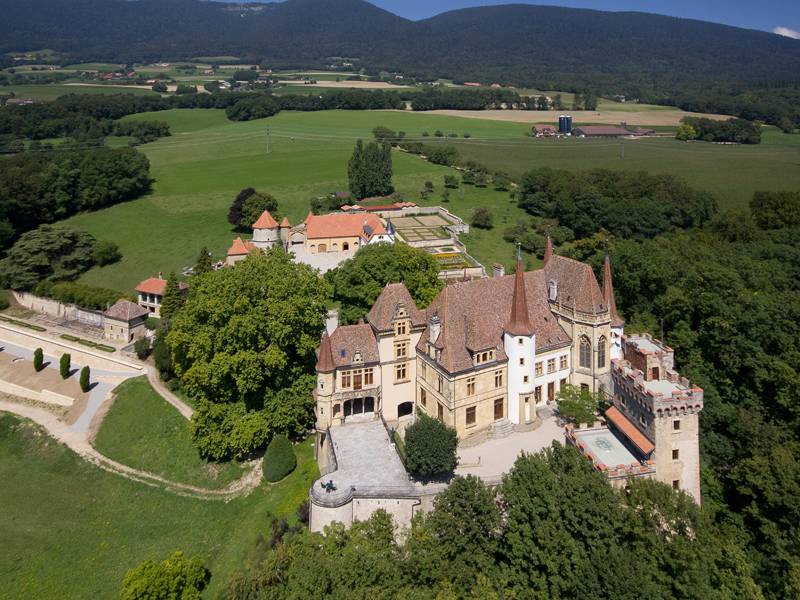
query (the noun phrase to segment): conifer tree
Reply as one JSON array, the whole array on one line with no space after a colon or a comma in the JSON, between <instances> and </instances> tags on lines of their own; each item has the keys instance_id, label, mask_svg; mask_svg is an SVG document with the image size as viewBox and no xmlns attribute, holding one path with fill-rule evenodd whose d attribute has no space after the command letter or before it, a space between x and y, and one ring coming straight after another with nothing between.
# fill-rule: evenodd
<instances>
[{"instance_id":1,"label":"conifer tree","mask_svg":"<svg viewBox=\"0 0 800 600\"><path fill-rule=\"evenodd\" d=\"M89 391L91 386L90 377L90 367L87 365L82 368L80 372L79 378L79 382L81 389L84 393Z\"/></svg>"},{"instance_id":2,"label":"conifer tree","mask_svg":"<svg viewBox=\"0 0 800 600\"><path fill-rule=\"evenodd\" d=\"M36 372L40 371L44 368L43 359L43 353L42 348L36 348L33 355L33 365Z\"/></svg>"},{"instance_id":3,"label":"conifer tree","mask_svg":"<svg viewBox=\"0 0 800 600\"><path fill-rule=\"evenodd\" d=\"M194 275L201 275L210 271L213 269L211 256L209 251L207 247L203 246L200 253L196 264L194 268Z\"/></svg>"},{"instance_id":4,"label":"conifer tree","mask_svg":"<svg viewBox=\"0 0 800 600\"><path fill-rule=\"evenodd\" d=\"M165 322L169 321L182 306L184 302L184 296L179 286L176 274L173 271L168 278L160 310L161 319Z\"/></svg>"},{"instance_id":5,"label":"conifer tree","mask_svg":"<svg viewBox=\"0 0 800 600\"><path fill-rule=\"evenodd\" d=\"M62 379L66 379L70 376L71 356L69 353L66 353L61 356L60 363L60 372Z\"/></svg>"}]
</instances>

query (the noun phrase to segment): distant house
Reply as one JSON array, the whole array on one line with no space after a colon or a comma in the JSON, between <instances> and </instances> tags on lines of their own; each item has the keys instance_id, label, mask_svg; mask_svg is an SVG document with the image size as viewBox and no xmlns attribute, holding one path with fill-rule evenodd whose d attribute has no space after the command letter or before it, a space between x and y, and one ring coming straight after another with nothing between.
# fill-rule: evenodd
<instances>
[{"instance_id":1,"label":"distant house","mask_svg":"<svg viewBox=\"0 0 800 600\"><path fill-rule=\"evenodd\" d=\"M656 130L638 127L630 133L635 136L639 137L652 136L656 135Z\"/></svg>"},{"instance_id":2,"label":"distant house","mask_svg":"<svg viewBox=\"0 0 800 600\"><path fill-rule=\"evenodd\" d=\"M237 237L233 242L227 253L226 265L231 266L245 259L251 253L258 251L258 247L250 241L244 241L241 237Z\"/></svg>"},{"instance_id":3,"label":"distant house","mask_svg":"<svg viewBox=\"0 0 800 600\"><path fill-rule=\"evenodd\" d=\"M588 125L586 126L575 127L573 130L573 135L579 137L622 137L632 135L632 132L624 128L618 126L596 125Z\"/></svg>"},{"instance_id":4,"label":"distant house","mask_svg":"<svg viewBox=\"0 0 800 600\"><path fill-rule=\"evenodd\" d=\"M103 313L104 335L106 339L114 341L131 342L135 339L144 336L146 331L145 324L150 312L146 309L126 299L121 299Z\"/></svg>"},{"instance_id":5,"label":"distant house","mask_svg":"<svg viewBox=\"0 0 800 600\"><path fill-rule=\"evenodd\" d=\"M532 134L536 137L552 137L556 135L556 128L552 126L548 125L535 125L532 130Z\"/></svg>"},{"instance_id":6,"label":"distant house","mask_svg":"<svg viewBox=\"0 0 800 600\"><path fill-rule=\"evenodd\" d=\"M153 316L160 317L160 308L163 301L164 292L166 288L167 281L159 273L158 277L151 277L139 283L135 289L138 295L138 304L149 312ZM180 282L179 287L184 294L188 293L189 286L185 282Z\"/></svg>"},{"instance_id":7,"label":"distant house","mask_svg":"<svg viewBox=\"0 0 800 600\"><path fill-rule=\"evenodd\" d=\"M469 87L480 87L481 85L480 83L476 82L464 82L464 84L462 85Z\"/></svg>"}]
</instances>

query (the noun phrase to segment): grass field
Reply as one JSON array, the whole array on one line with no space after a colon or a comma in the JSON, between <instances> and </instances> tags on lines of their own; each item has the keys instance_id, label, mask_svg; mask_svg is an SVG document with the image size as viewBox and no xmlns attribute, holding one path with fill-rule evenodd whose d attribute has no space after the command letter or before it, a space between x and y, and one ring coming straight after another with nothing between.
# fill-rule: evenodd
<instances>
[{"instance_id":1,"label":"grass field","mask_svg":"<svg viewBox=\"0 0 800 600\"><path fill-rule=\"evenodd\" d=\"M61 84L45 84L41 85L31 84L13 85L0 87L0 94L7 94L12 91L18 98L30 98L43 101L51 101L61 96L69 94L109 94L130 93L138 95L151 95L156 93L149 89L133 88L129 88L111 85L93 86L73 86Z\"/></svg>"},{"instance_id":2,"label":"grass field","mask_svg":"<svg viewBox=\"0 0 800 600\"><path fill-rule=\"evenodd\" d=\"M3 598L113 598L119 595L120 583L127 570L148 559L161 560L177 549L200 556L213 573L208 597L216 597L232 571L244 568L251 560L260 535L267 537L274 517L294 515L299 504L307 497L308 487L318 474L310 441L297 448L298 469L285 480L271 487L263 485L247 496L227 503L183 497L122 478L87 463L45 435L37 426L0 412L0 505L4 514L0 522L0 578Z\"/></svg>"},{"instance_id":3,"label":"grass field","mask_svg":"<svg viewBox=\"0 0 800 600\"><path fill-rule=\"evenodd\" d=\"M151 196L94 213L81 214L67 221L69 225L83 227L103 239L113 239L122 248L122 262L90 271L82 278L84 282L128 291L141 280L162 270L166 273L193 264L202 245L208 245L215 257L222 257L236 234L227 222L228 207L240 189L251 186L277 196L281 211L294 225L307 215L311 197L347 189L346 166L356 137L370 138L373 127L383 124L419 137L423 130L470 131L474 136L496 139L524 135L524 128L514 124L477 121L394 112L360 112L282 113L270 119L243 123L229 122L221 110L177 110L148 115L136 115L130 118L167 120L172 126L173 136L142 147L151 161L155 189ZM417 199L426 179L435 182L437 191L427 202L439 204L443 177L450 169L432 165L415 156L397 152L394 156L395 187L410 199ZM499 206L504 214L520 216L522 211L507 201L507 194L488 189L466 188L463 200L451 193L451 209L467 219L475 206ZM469 248L481 262L513 261L513 249L496 231L476 233L468 239ZM267 126L270 130L270 151L267 155Z\"/></svg>"},{"instance_id":4,"label":"grass field","mask_svg":"<svg viewBox=\"0 0 800 600\"><path fill-rule=\"evenodd\" d=\"M699 187L716 193L721 206L745 206L756 189L795 189L800 187L800 153L796 145L800 138L768 130L761 146L722 146L699 142L687 144L670 139L614 140L538 140L528 137L526 124L397 111L332 111L305 113L284 112L269 119L240 123L229 122L219 110L177 110L133 116L128 118L167 120L172 126L173 136L141 147L150 159L155 191L150 196L94 213L75 216L66 223L85 228L100 238L118 242L124 256L120 263L92 270L83 276L83 282L128 291L139 281L158 272L177 271L193 263L201 247L206 244L217 258L223 256L235 235L225 219L230 202L240 189L251 186L277 196L281 213L297 224L308 213L310 197L347 189L346 166L355 138L371 138L371 130L378 124L407 132L407 137L433 143L445 141L432 135L423 139L422 132L470 133L472 137L445 140L457 145L464 157L516 175L539 165L579 170L597 167L676 174ZM463 192L452 190L448 209L468 220L474 207L487 206L494 211L495 228L489 231L475 230L463 238L470 253L485 265L513 262L513 247L502 239L502 230L524 215L504 192L465 186ZM442 178L452 170L427 163L416 156L394 152L394 185L406 198L424 204L441 204ZM418 199L425 180L433 180L437 191L425 202Z\"/></svg>"},{"instance_id":5,"label":"grass field","mask_svg":"<svg viewBox=\"0 0 800 600\"><path fill-rule=\"evenodd\" d=\"M221 488L243 475L244 471L238 463L208 463L200 458L190 439L189 423L153 389L145 377L127 380L116 391L116 398L94 441L94 446L103 454L125 465L154 473L172 481L210 488Z\"/></svg>"}]
</instances>

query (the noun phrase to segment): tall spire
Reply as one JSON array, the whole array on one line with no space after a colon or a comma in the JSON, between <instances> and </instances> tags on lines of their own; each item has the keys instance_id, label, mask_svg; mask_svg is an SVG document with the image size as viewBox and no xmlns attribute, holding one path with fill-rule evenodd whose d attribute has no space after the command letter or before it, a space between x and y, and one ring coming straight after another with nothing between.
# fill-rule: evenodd
<instances>
[{"instance_id":1,"label":"tall spire","mask_svg":"<svg viewBox=\"0 0 800 600\"><path fill-rule=\"evenodd\" d=\"M605 302L609 308L611 319L611 323L612 327L621 327L625 322L619 316L616 305L613 287L612 275L610 258L607 251L606 252L604 261L603 282L603 293Z\"/></svg>"},{"instance_id":2,"label":"tall spire","mask_svg":"<svg viewBox=\"0 0 800 600\"><path fill-rule=\"evenodd\" d=\"M552 239L550 234L550 230L548 228L546 239L546 245L544 253L543 262L545 266L553 255L553 248Z\"/></svg>"},{"instance_id":3,"label":"tall spire","mask_svg":"<svg viewBox=\"0 0 800 600\"><path fill-rule=\"evenodd\" d=\"M533 335L534 331L529 316L525 283L524 266L520 255L518 256L515 275L510 319L505 327L505 332L511 335L522 336L526 336Z\"/></svg>"},{"instance_id":4,"label":"tall spire","mask_svg":"<svg viewBox=\"0 0 800 600\"><path fill-rule=\"evenodd\" d=\"M330 338L326 330L322 337L319 349L319 354L316 369L318 373L329 373L335 371L335 366Z\"/></svg>"}]
</instances>

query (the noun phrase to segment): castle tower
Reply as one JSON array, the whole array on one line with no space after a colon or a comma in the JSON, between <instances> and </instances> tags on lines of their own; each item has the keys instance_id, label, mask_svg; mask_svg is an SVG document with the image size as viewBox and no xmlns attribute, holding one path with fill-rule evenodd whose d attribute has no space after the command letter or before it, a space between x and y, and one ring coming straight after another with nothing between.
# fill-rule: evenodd
<instances>
[{"instance_id":1,"label":"castle tower","mask_svg":"<svg viewBox=\"0 0 800 600\"><path fill-rule=\"evenodd\" d=\"M317 385L314 392L316 403L317 418L316 422L318 432L325 432L332 424L332 396L335 390L335 365L330 338L326 329L323 334L320 345L318 359L316 364L317 380Z\"/></svg>"},{"instance_id":2,"label":"castle tower","mask_svg":"<svg viewBox=\"0 0 800 600\"><path fill-rule=\"evenodd\" d=\"M613 284L610 258L607 252L604 260L603 283L603 293L606 304L609 308L611 319L611 334L610 355L612 360L622 358L622 339L624 332L624 320L619 316L616 305Z\"/></svg>"},{"instance_id":3,"label":"castle tower","mask_svg":"<svg viewBox=\"0 0 800 600\"><path fill-rule=\"evenodd\" d=\"M287 217L284 217L280 225L280 230L279 232L280 240L284 248L288 247L289 240L288 239L291 226Z\"/></svg>"},{"instance_id":4,"label":"castle tower","mask_svg":"<svg viewBox=\"0 0 800 600\"><path fill-rule=\"evenodd\" d=\"M535 351L535 338L533 326L530 321L525 283L524 266L518 253L510 317L504 329L504 349L508 359L508 408L507 412L509 420L516 425L527 423L535 418L535 404L532 398L534 386L533 378Z\"/></svg>"},{"instance_id":5,"label":"castle tower","mask_svg":"<svg viewBox=\"0 0 800 600\"><path fill-rule=\"evenodd\" d=\"M280 228L278 224L268 211L264 211L258 219L253 225L253 236L252 241L258 248L267 249L280 244Z\"/></svg>"}]
</instances>

